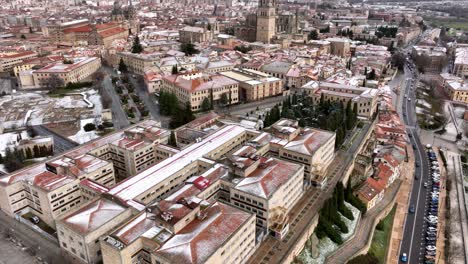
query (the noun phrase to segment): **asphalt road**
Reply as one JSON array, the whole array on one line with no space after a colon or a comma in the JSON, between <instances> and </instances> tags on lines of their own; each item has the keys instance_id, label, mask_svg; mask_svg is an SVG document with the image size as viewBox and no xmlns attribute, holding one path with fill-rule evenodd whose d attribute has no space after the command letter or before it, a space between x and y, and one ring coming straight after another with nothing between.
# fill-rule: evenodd
<instances>
[{"instance_id":1,"label":"asphalt road","mask_svg":"<svg viewBox=\"0 0 468 264\"><path fill-rule=\"evenodd\" d=\"M427 200L429 193L424 186L424 182L429 181L429 164L425 147L421 142L418 133L418 128L414 102L415 102L415 92L417 77L405 65L405 79L410 80L406 82L404 88L402 109L403 115L403 119L406 125L410 143L408 147L412 147L415 153L415 160L416 164L415 171L415 180L411 189L411 194L409 204L415 206L415 213L408 213L405 220L403 238L400 247L400 256L405 252L408 257L407 263L424 263L425 247L425 232L426 223L424 218L428 204ZM414 83L414 89L411 88Z\"/></svg>"},{"instance_id":2,"label":"asphalt road","mask_svg":"<svg viewBox=\"0 0 468 264\"><path fill-rule=\"evenodd\" d=\"M137 94L144 103L150 114L153 120L155 120L160 121L161 119L160 110L159 112L159 107L154 99L154 97L148 93L148 91L143 82L138 81L138 80L131 75L128 75L130 81L136 89Z\"/></svg>"},{"instance_id":3,"label":"asphalt road","mask_svg":"<svg viewBox=\"0 0 468 264\"><path fill-rule=\"evenodd\" d=\"M107 93L112 99L112 104L111 109L113 117L113 122L115 129L121 129L126 127L130 125L130 122L128 121L126 113L124 111L120 102L120 99L115 90L111 80L111 76L106 74L106 75L102 83L103 86L107 92Z\"/></svg>"},{"instance_id":4,"label":"asphalt road","mask_svg":"<svg viewBox=\"0 0 468 264\"><path fill-rule=\"evenodd\" d=\"M37 253L37 255L51 264L70 263L62 257L60 247L55 243L47 239L23 224L18 222L1 211L0 212L0 227L2 231L10 229L12 235L16 241L21 241L23 246L35 249ZM20 249L16 249L15 251L12 251L7 254L0 254L0 263L35 263L26 255L19 253ZM11 243L7 241L2 241L0 244L2 247L6 247L5 243ZM24 260L29 259L29 261L19 262L20 258ZM1 238L1 240L4 240L3 234ZM18 260L18 262L13 262L13 260Z\"/></svg>"},{"instance_id":5,"label":"asphalt road","mask_svg":"<svg viewBox=\"0 0 468 264\"><path fill-rule=\"evenodd\" d=\"M54 155L56 155L78 146L78 143L64 137L53 132L41 125L37 125L39 126L32 126L33 131L34 130L37 135L44 136L52 136L54 141Z\"/></svg>"}]
</instances>

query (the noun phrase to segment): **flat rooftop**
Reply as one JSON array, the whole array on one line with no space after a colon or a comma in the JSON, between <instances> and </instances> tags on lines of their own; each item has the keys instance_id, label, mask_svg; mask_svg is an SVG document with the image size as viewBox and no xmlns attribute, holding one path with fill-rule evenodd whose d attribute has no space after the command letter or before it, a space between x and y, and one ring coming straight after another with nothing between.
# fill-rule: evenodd
<instances>
[{"instance_id":1,"label":"flat rooftop","mask_svg":"<svg viewBox=\"0 0 468 264\"><path fill-rule=\"evenodd\" d=\"M201 141L192 145L170 157L140 173L128 179L113 187L108 193L124 201L131 200L135 198L167 179L175 172L180 170L198 159L203 157L221 146L226 142L240 135L246 131L246 129L242 127L234 125L227 125Z\"/></svg>"}]
</instances>

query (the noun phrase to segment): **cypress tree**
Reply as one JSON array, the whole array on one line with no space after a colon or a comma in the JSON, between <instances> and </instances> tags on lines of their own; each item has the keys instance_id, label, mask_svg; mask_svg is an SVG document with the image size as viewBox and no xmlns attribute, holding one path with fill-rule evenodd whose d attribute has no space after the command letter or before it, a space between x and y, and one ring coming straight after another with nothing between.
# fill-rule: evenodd
<instances>
[{"instance_id":1,"label":"cypress tree","mask_svg":"<svg viewBox=\"0 0 468 264\"><path fill-rule=\"evenodd\" d=\"M168 145L175 147L177 147L177 142L176 137L174 131L171 131L170 137L168 143Z\"/></svg>"}]
</instances>

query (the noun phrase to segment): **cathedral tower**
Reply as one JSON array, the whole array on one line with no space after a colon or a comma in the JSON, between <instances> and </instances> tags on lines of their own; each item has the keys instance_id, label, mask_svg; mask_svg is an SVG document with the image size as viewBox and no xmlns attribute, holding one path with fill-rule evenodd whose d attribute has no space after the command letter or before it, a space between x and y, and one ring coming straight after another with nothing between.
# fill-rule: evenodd
<instances>
[{"instance_id":1,"label":"cathedral tower","mask_svg":"<svg viewBox=\"0 0 468 264\"><path fill-rule=\"evenodd\" d=\"M257 12L257 21L256 36L256 40L262 42L266 43L270 43L271 38L276 34L276 0L259 0L259 6Z\"/></svg>"}]
</instances>

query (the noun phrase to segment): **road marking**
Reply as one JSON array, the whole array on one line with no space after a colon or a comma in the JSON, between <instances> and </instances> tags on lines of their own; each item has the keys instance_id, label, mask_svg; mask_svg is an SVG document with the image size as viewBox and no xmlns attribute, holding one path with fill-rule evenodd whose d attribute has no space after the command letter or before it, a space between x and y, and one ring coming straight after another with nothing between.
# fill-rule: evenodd
<instances>
[{"instance_id":1,"label":"road marking","mask_svg":"<svg viewBox=\"0 0 468 264\"><path fill-rule=\"evenodd\" d=\"M412 263L410 261L411 258L412 246L414 238L415 225L418 213L418 208L420 197L421 187L423 180L422 180L423 175L422 171L423 171L422 167L419 169L421 181L419 181L419 187L417 192L416 209L416 210L412 226L412 229L410 242L410 246L408 254L408 263ZM423 159L422 161L421 151L418 142L414 138L415 134L414 134L413 130L410 130L414 142L418 151L417 152L418 157L419 155L419 160L422 165ZM406 100L406 107L405 109L408 114L409 109L408 106L408 100ZM408 122L408 124L410 120L407 113L407 118ZM410 201L413 194L412 192L411 194ZM405 226L406 224L406 218L405 220ZM407 86L406 90L409 87Z\"/></svg>"}]
</instances>

